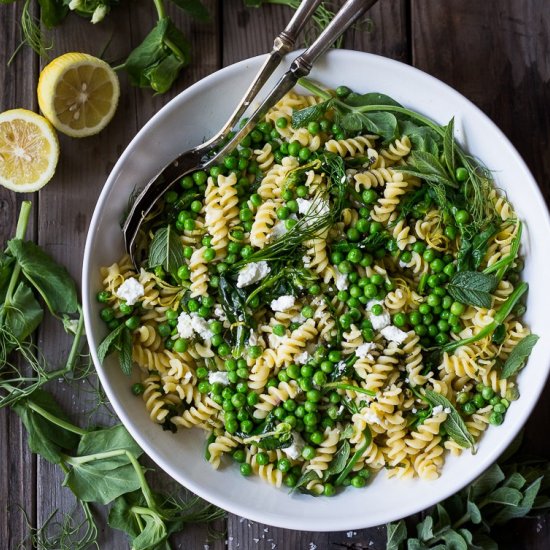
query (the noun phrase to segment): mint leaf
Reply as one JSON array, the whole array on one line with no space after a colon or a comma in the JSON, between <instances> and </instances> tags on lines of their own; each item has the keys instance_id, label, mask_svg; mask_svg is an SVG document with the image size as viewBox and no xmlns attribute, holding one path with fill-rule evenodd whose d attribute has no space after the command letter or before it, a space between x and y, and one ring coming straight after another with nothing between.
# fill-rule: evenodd
<instances>
[{"instance_id":1,"label":"mint leaf","mask_svg":"<svg viewBox=\"0 0 550 550\"><path fill-rule=\"evenodd\" d=\"M293 112L291 124L293 128L299 128L307 126L309 122L316 121L324 115L327 110L331 105L331 100L329 100L324 102L302 109Z\"/></svg>"},{"instance_id":2,"label":"mint leaf","mask_svg":"<svg viewBox=\"0 0 550 550\"><path fill-rule=\"evenodd\" d=\"M445 161L446 166L450 174L454 176L455 171L456 159L456 146L454 138L454 116L445 128L445 131L443 143L443 154Z\"/></svg>"},{"instance_id":3,"label":"mint leaf","mask_svg":"<svg viewBox=\"0 0 550 550\"><path fill-rule=\"evenodd\" d=\"M529 334L519 341L517 345L513 349L503 366L500 377L502 379L508 378L520 370L531 353L533 348L539 339L539 336L533 334Z\"/></svg>"},{"instance_id":4,"label":"mint leaf","mask_svg":"<svg viewBox=\"0 0 550 550\"><path fill-rule=\"evenodd\" d=\"M465 448L473 448L474 444L474 440L462 418L451 402L441 395L431 390L425 390L425 396L428 402L433 406L441 406L445 409L449 409L450 411L443 425L449 436L459 445Z\"/></svg>"},{"instance_id":5,"label":"mint leaf","mask_svg":"<svg viewBox=\"0 0 550 550\"><path fill-rule=\"evenodd\" d=\"M155 234L151 243L148 261L150 269L161 265L166 272L170 273L176 279L178 268L185 263L185 259L183 246L179 237L170 225L169 225L158 230Z\"/></svg>"},{"instance_id":6,"label":"mint leaf","mask_svg":"<svg viewBox=\"0 0 550 550\"><path fill-rule=\"evenodd\" d=\"M478 272L472 271L463 271L457 273L452 277L447 286L448 292L455 301L479 307L490 308L492 304L491 294L495 289L498 283L497 279L493 276Z\"/></svg>"},{"instance_id":7,"label":"mint leaf","mask_svg":"<svg viewBox=\"0 0 550 550\"><path fill-rule=\"evenodd\" d=\"M407 530L405 522L402 519L397 522L387 524L386 529L387 539L386 546L386 550L399 550L400 546L407 538Z\"/></svg>"},{"instance_id":8,"label":"mint leaf","mask_svg":"<svg viewBox=\"0 0 550 550\"><path fill-rule=\"evenodd\" d=\"M125 325L121 324L104 338L104 339L100 344L97 349L97 353L100 363L103 363L106 356L113 352L116 348Z\"/></svg>"},{"instance_id":9,"label":"mint leaf","mask_svg":"<svg viewBox=\"0 0 550 550\"><path fill-rule=\"evenodd\" d=\"M345 467L351 451L350 445L348 441L344 440L335 454L329 466L325 471L323 477L325 480L329 478L330 475L335 475L340 474Z\"/></svg>"}]
</instances>

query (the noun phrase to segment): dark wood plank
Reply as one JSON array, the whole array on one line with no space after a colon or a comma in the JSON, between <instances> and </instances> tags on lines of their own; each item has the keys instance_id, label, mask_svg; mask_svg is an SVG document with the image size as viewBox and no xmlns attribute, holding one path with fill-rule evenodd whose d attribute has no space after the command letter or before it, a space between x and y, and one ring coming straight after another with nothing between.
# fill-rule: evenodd
<instances>
[{"instance_id":1,"label":"dark wood plank","mask_svg":"<svg viewBox=\"0 0 550 550\"><path fill-rule=\"evenodd\" d=\"M436 0L412 0L413 64L448 83L477 104L507 135L522 155L533 173L550 205L550 184L547 177L550 172L550 85L550 14L547 3L543 0L516 1L512 0L495 0L480 2L473 0L457 0L443 3ZM502 542L504 548L537 550L549 547L550 520L549 516L538 519L515 522L510 525ZM550 459L550 441L541 435L541 427L550 424L550 384L547 384L538 405L526 426L524 447L527 451Z\"/></svg>"},{"instance_id":2,"label":"dark wood plank","mask_svg":"<svg viewBox=\"0 0 550 550\"><path fill-rule=\"evenodd\" d=\"M134 93L128 92L123 78L120 104L116 114L108 129L96 136L82 139L75 139L60 135L60 161L54 178L39 194L35 201L40 204L39 213L38 242L57 260L66 266L76 281L80 281L83 251L87 229L98 195L117 157L136 132ZM52 58L68 51L82 51L97 55L111 40L107 55L116 59L124 57L129 51L129 9L116 10L101 24L92 27L90 22L71 13L62 26L51 33L54 43ZM58 509L61 515L74 513L75 503L72 494L62 486L63 476L60 469L38 458L37 521L40 527L54 509ZM48 388L77 424L106 424L110 419L101 413L90 416L86 413L90 406L89 400L75 388L62 384L51 383ZM39 343L47 358L55 365L65 357L70 343L59 323L48 319L41 329ZM105 513L99 515L100 521L100 548L125 548L127 544L125 534L106 528Z\"/></svg>"},{"instance_id":3,"label":"dark wood plank","mask_svg":"<svg viewBox=\"0 0 550 550\"><path fill-rule=\"evenodd\" d=\"M2 409L0 415L0 484L2 488L0 496L0 539L6 548L14 548L27 537L28 533L24 510L30 523L34 524L36 517L36 459L28 450L26 433L17 415L10 410ZM21 12L21 3L0 7L0 83L0 112L8 109L19 108L36 109L35 89L38 75L38 57L29 49L22 50L8 68L7 62L21 41L19 23ZM0 246L14 235L21 201L29 197L25 195L18 195L0 187ZM27 238L36 238L36 210L31 214L31 219L27 233Z\"/></svg>"}]
</instances>

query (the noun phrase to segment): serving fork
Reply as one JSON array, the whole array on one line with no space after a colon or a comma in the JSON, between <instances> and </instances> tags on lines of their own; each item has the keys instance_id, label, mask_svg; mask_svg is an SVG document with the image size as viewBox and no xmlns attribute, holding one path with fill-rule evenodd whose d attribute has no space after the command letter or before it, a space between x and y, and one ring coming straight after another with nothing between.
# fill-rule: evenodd
<instances>
[{"instance_id":1,"label":"serving fork","mask_svg":"<svg viewBox=\"0 0 550 550\"><path fill-rule=\"evenodd\" d=\"M329 24L318 37L302 54L297 57L243 126L229 139L230 133L281 62L285 54L292 50L299 35L320 4L322 0L303 0L285 29L275 38L272 50L235 110L220 130L208 141L183 153L170 163L144 187L135 200L123 225L123 233L125 246L134 265L138 268L143 258L137 258L140 252L138 248L139 236L144 233L143 226L156 204L166 192L178 183L185 175L198 170L207 170L229 154L281 98L294 87L298 79L309 74L315 61L367 10L378 0L347 0Z\"/></svg>"}]
</instances>

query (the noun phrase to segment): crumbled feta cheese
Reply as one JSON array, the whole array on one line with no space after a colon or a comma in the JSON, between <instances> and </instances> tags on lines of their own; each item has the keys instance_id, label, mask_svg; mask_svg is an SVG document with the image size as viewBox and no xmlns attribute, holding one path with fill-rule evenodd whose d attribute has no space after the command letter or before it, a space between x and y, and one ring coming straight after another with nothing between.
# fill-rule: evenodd
<instances>
[{"instance_id":1,"label":"crumbled feta cheese","mask_svg":"<svg viewBox=\"0 0 550 550\"><path fill-rule=\"evenodd\" d=\"M186 383L190 381L191 380L193 375L192 374L189 370L188 372L186 372L182 379L182 382Z\"/></svg>"},{"instance_id":2,"label":"crumbled feta cheese","mask_svg":"<svg viewBox=\"0 0 550 550\"><path fill-rule=\"evenodd\" d=\"M304 323L306 319L302 314L303 313L300 313L291 318L291 322L294 323Z\"/></svg>"},{"instance_id":3,"label":"crumbled feta cheese","mask_svg":"<svg viewBox=\"0 0 550 550\"><path fill-rule=\"evenodd\" d=\"M283 312L287 311L293 307L295 303L295 297L291 295L284 295L271 302L270 306L273 311L279 312Z\"/></svg>"},{"instance_id":4,"label":"crumbled feta cheese","mask_svg":"<svg viewBox=\"0 0 550 550\"><path fill-rule=\"evenodd\" d=\"M376 344L373 342L369 342L367 343L361 344L361 345L357 347L355 351L355 355L359 358L367 358L372 360L372 357L370 353L372 350L376 348Z\"/></svg>"},{"instance_id":5,"label":"crumbled feta cheese","mask_svg":"<svg viewBox=\"0 0 550 550\"><path fill-rule=\"evenodd\" d=\"M415 414L417 413L417 409L416 408L412 408L411 411L414 415Z\"/></svg>"},{"instance_id":6,"label":"crumbled feta cheese","mask_svg":"<svg viewBox=\"0 0 550 550\"><path fill-rule=\"evenodd\" d=\"M432 415L434 416L442 412L443 412L443 407L442 405L438 405L435 407L433 407L432 411Z\"/></svg>"},{"instance_id":7,"label":"crumbled feta cheese","mask_svg":"<svg viewBox=\"0 0 550 550\"><path fill-rule=\"evenodd\" d=\"M192 320L190 315L182 311L178 317L177 328L178 335L182 338L188 339L192 337L194 330L192 324Z\"/></svg>"},{"instance_id":8,"label":"crumbled feta cheese","mask_svg":"<svg viewBox=\"0 0 550 550\"><path fill-rule=\"evenodd\" d=\"M307 363L311 358L310 354L306 351L305 351L295 357L294 359L295 363L303 365Z\"/></svg>"},{"instance_id":9,"label":"crumbled feta cheese","mask_svg":"<svg viewBox=\"0 0 550 550\"><path fill-rule=\"evenodd\" d=\"M320 199L310 200L301 198L297 198L298 208L299 213L303 215L308 215L308 218L312 218L325 215L329 212L329 204L325 201Z\"/></svg>"},{"instance_id":10,"label":"crumbled feta cheese","mask_svg":"<svg viewBox=\"0 0 550 550\"><path fill-rule=\"evenodd\" d=\"M281 450L290 458L294 460L298 459L301 455L303 449L305 445L305 442L301 436L298 432L292 432L293 440L292 444L288 447Z\"/></svg>"},{"instance_id":11,"label":"crumbled feta cheese","mask_svg":"<svg viewBox=\"0 0 550 550\"><path fill-rule=\"evenodd\" d=\"M268 337L268 341L270 348L275 349L276 349L279 344L283 341L284 337L280 337L272 333L270 333Z\"/></svg>"},{"instance_id":12,"label":"crumbled feta cheese","mask_svg":"<svg viewBox=\"0 0 550 550\"><path fill-rule=\"evenodd\" d=\"M407 333L396 327L392 325L387 325L389 326L383 327L380 331L383 337L387 339L388 341L397 343L399 345L403 343L407 337Z\"/></svg>"},{"instance_id":13,"label":"crumbled feta cheese","mask_svg":"<svg viewBox=\"0 0 550 550\"><path fill-rule=\"evenodd\" d=\"M445 407L443 411L444 412L447 414L450 414L451 413L451 409L449 407Z\"/></svg>"},{"instance_id":14,"label":"crumbled feta cheese","mask_svg":"<svg viewBox=\"0 0 550 550\"><path fill-rule=\"evenodd\" d=\"M132 277L130 277L123 282L117 290L116 293L117 297L125 301L127 305L134 305L138 299L144 296L145 290L142 284L140 284L138 280Z\"/></svg>"},{"instance_id":15,"label":"crumbled feta cheese","mask_svg":"<svg viewBox=\"0 0 550 550\"><path fill-rule=\"evenodd\" d=\"M376 424L383 425L383 419L379 417L377 413L369 408L365 411L364 417L367 422L371 424Z\"/></svg>"},{"instance_id":16,"label":"crumbled feta cheese","mask_svg":"<svg viewBox=\"0 0 550 550\"><path fill-rule=\"evenodd\" d=\"M335 280L336 288L339 290L346 290L348 287L347 275L342 273L340 273L336 268L336 276Z\"/></svg>"},{"instance_id":17,"label":"crumbled feta cheese","mask_svg":"<svg viewBox=\"0 0 550 550\"><path fill-rule=\"evenodd\" d=\"M223 385L229 385L228 372L219 371L217 372L210 372L209 375L208 380L210 384L219 383Z\"/></svg>"},{"instance_id":18,"label":"crumbled feta cheese","mask_svg":"<svg viewBox=\"0 0 550 550\"><path fill-rule=\"evenodd\" d=\"M258 343L258 337L254 330L251 330L250 333L248 341L248 344L251 346L256 346Z\"/></svg>"},{"instance_id":19,"label":"crumbled feta cheese","mask_svg":"<svg viewBox=\"0 0 550 550\"><path fill-rule=\"evenodd\" d=\"M313 202L310 200L302 198L297 198L296 201L298 205L298 210L300 214L306 214L312 206Z\"/></svg>"},{"instance_id":20,"label":"crumbled feta cheese","mask_svg":"<svg viewBox=\"0 0 550 550\"><path fill-rule=\"evenodd\" d=\"M402 260L398 260L400 261L398 262L400 267L402 268L409 267L410 265L410 263L404 262Z\"/></svg>"},{"instance_id":21,"label":"crumbled feta cheese","mask_svg":"<svg viewBox=\"0 0 550 550\"><path fill-rule=\"evenodd\" d=\"M286 224L282 221L278 221L273 227L271 231L268 235L269 240L270 239L277 239L283 235L287 232Z\"/></svg>"},{"instance_id":22,"label":"crumbled feta cheese","mask_svg":"<svg viewBox=\"0 0 550 550\"><path fill-rule=\"evenodd\" d=\"M213 335L212 331L210 330L208 322L204 319L196 314L193 314L191 318L191 325L195 333L196 333L204 340L209 340Z\"/></svg>"},{"instance_id":23,"label":"crumbled feta cheese","mask_svg":"<svg viewBox=\"0 0 550 550\"><path fill-rule=\"evenodd\" d=\"M337 370L337 374L342 374L346 368L346 364L344 361L340 361L336 366Z\"/></svg>"},{"instance_id":24,"label":"crumbled feta cheese","mask_svg":"<svg viewBox=\"0 0 550 550\"><path fill-rule=\"evenodd\" d=\"M214 309L214 316L218 318L219 320L223 322L228 320L224 310L222 306L218 304L217 304Z\"/></svg>"},{"instance_id":25,"label":"crumbled feta cheese","mask_svg":"<svg viewBox=\"0 0 550 550\"><path fill-rule=\"evenodd\" d=\"M239 271L237 283L237 287L240 288L250 285L257 282L266 276L270 271L270 269L266 261L262 261L258 262L254 262L247 264L244 268Z\"/></svg>"},{"instance_id":26,"label":"crumbled feta cheese","mask_svg":"<svg viewBox=\"0 0 550 550\"><path fill-rule=\"evenodd\" d=\"M372 325L374 330L378 330L382 329L390 324L391 320L390 314L384 309L380 315L374 315L371 310L375 304L383 305L383 301L377 300L370 300L366 305L367 312Z\"/></svg>"}]
</instances>

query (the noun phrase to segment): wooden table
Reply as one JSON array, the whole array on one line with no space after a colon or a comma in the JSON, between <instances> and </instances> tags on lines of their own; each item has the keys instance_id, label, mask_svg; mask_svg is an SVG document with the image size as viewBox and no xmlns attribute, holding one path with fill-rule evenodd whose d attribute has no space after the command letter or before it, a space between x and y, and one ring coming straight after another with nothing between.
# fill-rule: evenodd
<instances>
[{"instance_id":1,"label":"wooden table","mask_svg":"<svg viewBox=\"0 0 550 550\"><path fill-rule=\"evenodd\" d=\"M370 11L371 31L350 31L345 43L348 48L381 54L413 65L450 84L483 109L511 139L528 164L546 197L550 201L550 9L546 0L382 0ZM259 10L244 8L241 0L205 0L213 16L210 23L195 23L171 8L170 12L192 42L193 62L169 93L155 96L150 91L131 88L123 75L121 102L112 124L99 135L79 141L61 136L61 158L54 180L40 193L31 197L34 207L29 234L66 266L79 281L87 229L99 192L119 155L134 135L155 112L184 88L222 67L248 57L268 51L273 37L284 25L291 13L288 8L270 5ZM70 512L74 504L70 492L62 488L60 470L29 453L18 417L3 409L0 415L0 549L13 549L29 530L17 504L26 510L30 524L40 526L54 509ZM385 527L342 533L308 533L273 528L231 516L215 527L227 530L223 538L210 541L206 526L193 526L173 539L175 548L196 549L327 549L331 548L382 549L385 544ZM68 51L83 51L98 55L111 39L106 58L118 62L140 41L152 26L155 16L151 0L125 2L97 27L73 15L51 35L54 41L52 57ZM37 110L36 83L43 62L28 48L23 48L9 68L5 63L20 42L19 17L22 2L0 6L0 111L17 107ZM507 548L540 550L550 546L550 521L543 519L518 522L506 529ZM550 422L550 384L527 425L525 443L527 449L550 459L550 442L546 430ZM83 383L80 391L52 384L50 389L78 423L84 421L83 413L91 406ZM24 197L0 190L0 242L14 233L18 205ZM67 340L57 326L46 322L37 338L52 363L67 352ZM100 549L122 549L128 547L124 535L105 527L100 534ZM110 420L104 414L97 413L92 419L99 424Z\"/></svg>"}]
</instances>

